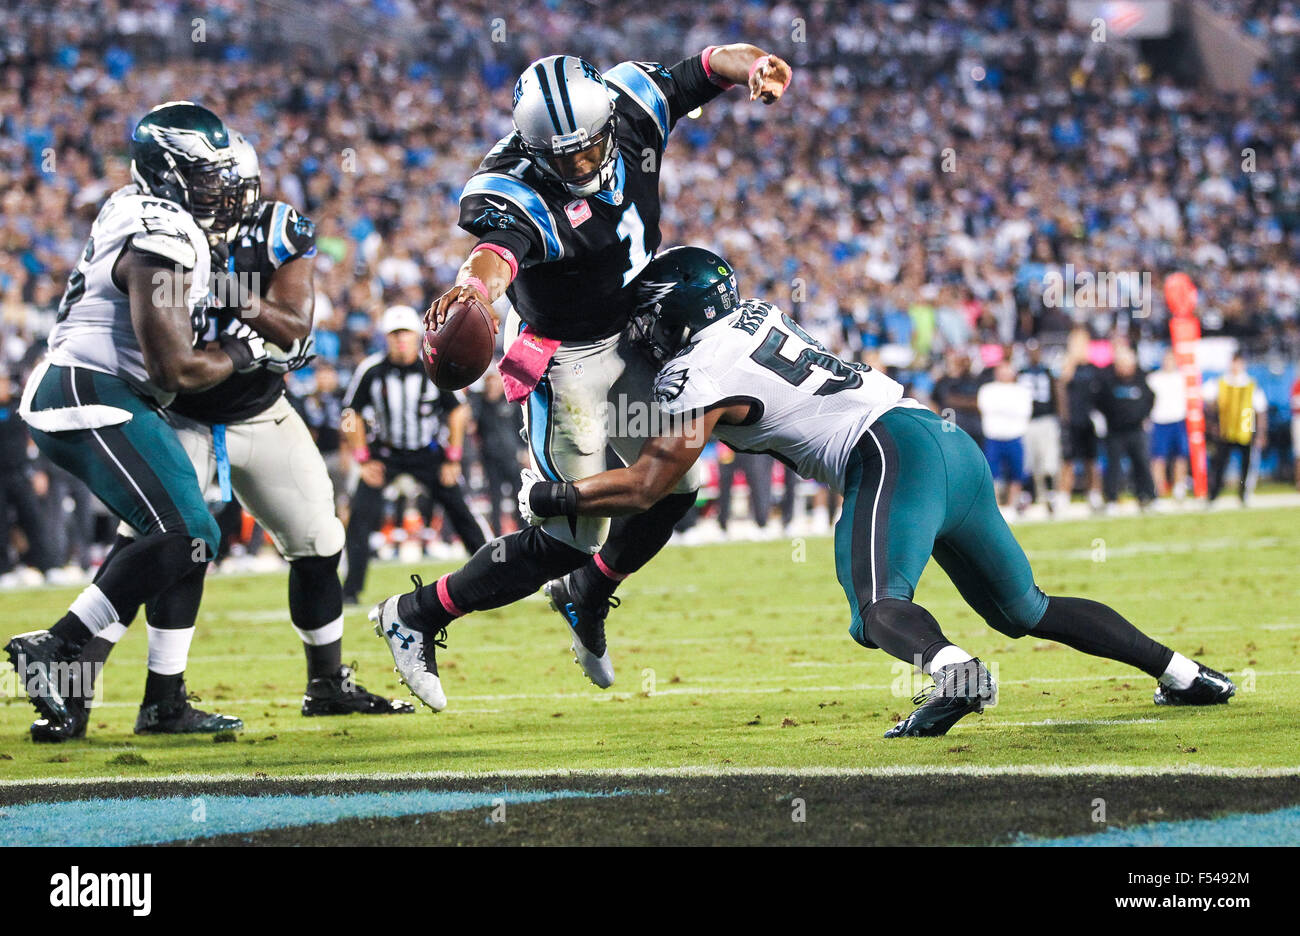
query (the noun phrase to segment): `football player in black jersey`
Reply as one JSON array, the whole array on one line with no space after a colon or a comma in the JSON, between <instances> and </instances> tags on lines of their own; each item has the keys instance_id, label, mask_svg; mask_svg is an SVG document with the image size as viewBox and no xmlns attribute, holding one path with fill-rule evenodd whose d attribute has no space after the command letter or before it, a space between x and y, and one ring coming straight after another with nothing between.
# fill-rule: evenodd
<instances>
[{"instance_id":1,"label":"football player in black jersey","mask_svg":"<svg viewBox=\"0 0 1300 936\"><path fill-rule=\"evenodd\" d=\"M242 183L243 214L236 229L213 250L213 303L198 341L212 340L233 321L243 321L284 350L285 365L235 373L216 386L196 393L177 395L166 413L205 490L215 478L225 501L236 495L289 561L289 610L293 627L305 646L309 682L301 706L303 715L410 713L414 708L403 700L390 700L366 691L342 661L343 607L338 568L345 532L335 513L333 486L323 459L303 421L286 397L284 374L310 362L314 290L311 258L315 256L314 224L285 202L261 199L259 164L253 147L237 131L230 134ZM168 712L145 706L136 727L137 733L185 733L243 727L236 719L169 719ZM67 724L46 720L33 726L33 736L42 741L62 741L85 730L81 711ZM92 638L81 659L103 663L124 627ZM161 600L148 608L150 641L171 616ZM119 530L119 544L129 542L135 533L125 524Z\"/></svg>"},{"instance_id":2,"label":"football player in black jersey","mask_svg":"<svg viewBox=\"0 0 1300 936\"><path fill-rule=\"evenodd\" d=\"M525 69L513 90L514 131L491 150L461 193L459 225L479 238L453 285L426 312L428 325L440 324L453 302L473 299L490 304L505 294L514 308L505 323L507 350L501 366L508 399L523 402L533 468L549 480L572 480L602 469L607 444L626 462L634 460L646 435L645 422L632 414L650 405L654 368L633 346L627 333L639 276L660 245L659 175L670 132L679 119L736 85L747 86L751 100L771 104L782 97L793 74L787 62L750 44L710 47L670 67L649 62L623 62L604 72L572 55L542 58ZM675 524L694 503L700 477L693 471L662 501L643 514L619 519L562 518L488 544L464 568L408 595L392 597L370 612L409 687L435 710L445 706L430 639L458 614L510 604L547 583L547 593L570 627L577 661L596 686L609 687L614 677L603 631L618 582L647 563L668 540Z\"/></svg>"}]
</instances>

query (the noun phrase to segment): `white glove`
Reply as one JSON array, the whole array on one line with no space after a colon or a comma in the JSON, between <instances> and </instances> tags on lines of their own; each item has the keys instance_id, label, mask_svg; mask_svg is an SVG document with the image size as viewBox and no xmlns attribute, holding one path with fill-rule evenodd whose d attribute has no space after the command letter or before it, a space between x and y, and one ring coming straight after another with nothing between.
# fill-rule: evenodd
<instances>
[{"instance_id":1,"label":"white glove","mask_svg":"<svg viewBox=\"0 0 1300 936\"><path fill-rule=\"evenodd\" d=\"M521 516L529 525L536 526L542 524L545 519L534 514L530 506L530 492L534 485L545 480L540 474L530 468L526 468L521 471L521 485L518 496L518 505Z\"/></svg>"},{"instance_id":2,"label":"white glove","mask_svg":"<svg viewBox=\"0 0 1300 936\"><path fill-rule=\"evenodd\" d=\"M286 350L270 344L266 349L266 358L260 364L267 370L280 375L303 368L312 361L316 355L312 348L315 340L310 336L305 339L296 339Z\"/></svg>"}]
</instances>

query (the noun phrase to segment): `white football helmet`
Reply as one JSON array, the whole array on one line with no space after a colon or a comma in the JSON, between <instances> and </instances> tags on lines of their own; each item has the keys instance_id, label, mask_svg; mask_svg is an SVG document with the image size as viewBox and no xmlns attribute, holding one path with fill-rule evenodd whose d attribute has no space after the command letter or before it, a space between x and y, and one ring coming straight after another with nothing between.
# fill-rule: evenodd
<instances>
[{"instance_id":1,"label":"white football helmet","mask_svg":"<svg viewBox=\"0 0 1300 936\"><path fill-rule=\"evenodd\" d=\"M616 117L610 92L600 72L588 62L575 56L557 55L537 60L526 69L516 83L513 96L513 121L524 147L543 171L555 178L577 197L590 196L610 185L614 177L616 154Z\"/></svg>"}]
</instances>

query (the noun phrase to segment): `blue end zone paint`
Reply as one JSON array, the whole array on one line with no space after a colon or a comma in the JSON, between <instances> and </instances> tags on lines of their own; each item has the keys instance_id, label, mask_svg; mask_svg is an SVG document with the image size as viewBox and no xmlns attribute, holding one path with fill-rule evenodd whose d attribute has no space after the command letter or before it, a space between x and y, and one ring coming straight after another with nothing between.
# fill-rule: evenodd
<instances>
[{"instance_id":1,"label":"blue end zone paint","mask_svg":"<svg viewBox=\"0 0 1300 936\"><path fill-rule=\"evenodd\" d=\"M1300 807L1289 808L1262 814L1239 814L1217 819L1153 823L1124 829L1110 829L1096 834L1053 839L1024 839L1014 844L1028 846L1178 847L1201 846L1300 846Z\"/></svg>"},{"instance_id":2,"label":"blue end zone paint","mask_svg":"<svg viewBox=\"0 0 1300 936\"><path fill-rule=\"evenodd\" d=\"M592 799L625 795L632 791L595 792L566 790L550 791L517 790L496 792L415 791L326 795L209 796L153 798L92 799L51 803L27 803L0 808L0 844L8 846L130 846L326 823L352 818L376 818L493 808L499 799L509 805L568 799ZM203 821L195 820L201 806Z\"/></svg>"}]
</instances>

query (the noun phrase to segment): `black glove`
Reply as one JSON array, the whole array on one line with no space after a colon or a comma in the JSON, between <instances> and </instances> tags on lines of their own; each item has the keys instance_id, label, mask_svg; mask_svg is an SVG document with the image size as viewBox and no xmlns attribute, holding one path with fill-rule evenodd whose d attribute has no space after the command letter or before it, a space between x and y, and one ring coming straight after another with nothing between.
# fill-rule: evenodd
<instances>
[{"instance_id":1,"label":"black glove","mask_svg":"<svg viewBox=\"0 0 1300 936\"><path fill-rule=\"evenodd\" d=\"M247 325L237 319L231 321L218 337L220 348L229 355L237 372L250 371L264 363L267 357L264 339Z\"/></svg>"}]
</instances>

